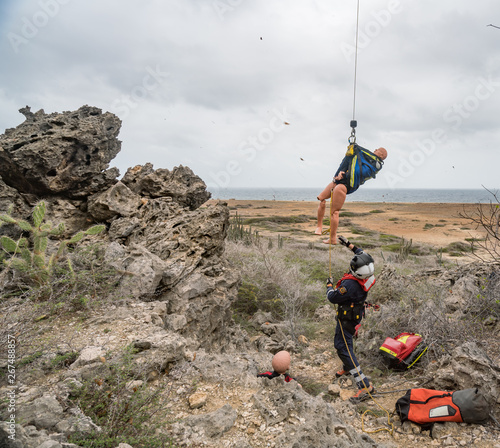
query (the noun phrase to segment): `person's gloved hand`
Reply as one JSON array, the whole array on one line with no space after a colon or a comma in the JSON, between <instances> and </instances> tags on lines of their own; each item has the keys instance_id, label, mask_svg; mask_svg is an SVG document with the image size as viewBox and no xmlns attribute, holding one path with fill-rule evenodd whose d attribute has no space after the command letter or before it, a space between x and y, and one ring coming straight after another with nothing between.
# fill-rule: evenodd
<instances>
[{"instance_id":1,"label":"person's gloved hand","mask_svg":"<svg viewBox=\"0 0 500 448\"><path fill-rule=\"evenodd\" d=\"M333 279L330 277L329 277L326 282L326 286L327 288L329 287L333 287Z\"/></svg>"},{"instance_id":2,"label":"person's gloved hand","mask_svg":"<svg viewBox=\"0 0 500 448\"><path fill-rule=\"evenodd\" d=\"M341 244L347 247L351 244L349 240L346 238L342 236L339 236L338 239L340 243Z\"/></svg>"}]
</instances>

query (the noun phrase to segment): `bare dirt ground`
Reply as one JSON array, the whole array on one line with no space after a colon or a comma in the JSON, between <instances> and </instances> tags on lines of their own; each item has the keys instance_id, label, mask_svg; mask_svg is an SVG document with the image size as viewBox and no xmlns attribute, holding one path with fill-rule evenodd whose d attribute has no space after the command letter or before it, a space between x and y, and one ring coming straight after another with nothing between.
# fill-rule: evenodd
<instances>
[{"instance_id":1,"label":"bare dirt ground","mask_svg":"<svg viewBox=\"0 0 500 448\"><path fill-rule=\"evenodd\" d=\"M470 222L459 216L465 212L470 214L477 210L478 204L436 203L383 203L352 202L346 203L341 212L340 224L338 233L349 237L353 235L350 229L352 224L368 230L400 237L417 242L443 247L455 242L466 242L466 239L484 237L479 230L473 228ZM232 199L227 201L234 217L236 213L243 218L289 217L310 217L308 222L288 223L288 230L294 232L294 239L306 242L315 242L319 243L327 237L315 235L317 210L318 202L289 201L237 200ZM267 231L259 229L265 236ZM329 213L327 204L326 221ZM324 229L329 227L325 224Z\"/></svg>"}]
</instances>

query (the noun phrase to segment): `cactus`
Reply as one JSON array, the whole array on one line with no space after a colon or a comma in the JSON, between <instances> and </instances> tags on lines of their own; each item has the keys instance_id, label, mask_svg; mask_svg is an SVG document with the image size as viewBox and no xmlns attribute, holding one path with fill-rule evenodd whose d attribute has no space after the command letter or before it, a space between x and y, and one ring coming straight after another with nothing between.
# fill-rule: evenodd
<instances>
[{"instance_id":1,"label":"cactus","mask_svg":"<svg viewBox=\"0 0 500 448\"><path fill-rule=\"evenodd\" d=\"M398 261L402 262L403 261L407 260L411 252L412 242L412 238L408 241L401 237L401 240L399 248Z\"/></svg>"},{"instance_id":2,"label":"cactus","mask_svg":"<svg viewBox=\"0 0 500 448\"><path fill-rule=\"evenodd\" d=\"M0 246L4 253L10 254L10 259L2 261L6 266L27 273L38 284L46 284L50 279L54 263L61 259L68 244L74 244L80 242L86 235L96 235L104 230L105 225L96 225L84 231L80 231L67 240L60 240L58 250L47 259L47 252L49 236L63 236L65 229L65 225L61 223L54 227L50 221L44 222L46 211L46 203L42 200L34 207L32 215L33 225L26 221L16 219L11 216L11 207L6 214L0 215L0 223L17 225L25 233L30 233L32 243L31 247L27 238L21 237L16 241L4 235L0 237ZM70 272L73 272L69 258L67 261Z\"/></svg>"},{"instance_id":3,"label":"cactus","mask_svg":"<svg viewBox=\"0 0 500 448\"><path fill-rule=\"evenodd\" d=\"M283 248L284 237L283 239L279 233L278 236L278 248L281 249Z\"/></svg>"}]
</instances>

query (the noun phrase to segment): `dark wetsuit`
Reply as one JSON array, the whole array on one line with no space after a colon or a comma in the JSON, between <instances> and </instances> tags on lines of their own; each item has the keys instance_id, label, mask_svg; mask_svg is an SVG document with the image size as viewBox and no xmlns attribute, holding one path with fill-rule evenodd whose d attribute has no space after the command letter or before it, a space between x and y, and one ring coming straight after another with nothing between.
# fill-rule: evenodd
<instances>
[{"instance_id":1,"label":"dark wetsuit","mask_svg":"<svg viewBox=\"0 0 500 448\"><path fill-rule=\"evenodd\" d=\"M354 352L353 343L353 339L355 332L355 328L362 320L364 313L364 305L368 292L364 289L363 285L368 281L374 282L374 276L366 280L358 280L350 274L345 274L335 287L327 287L327 299L332 303L339 304L339 310L334 340L334 346L339 357L343 361L344 370L349 371L354 378L357 386L361 390L364 386L364 382L365 376L362 372ZM363 252L361 249L354 247L353 252L359 254Z\"/></svg>"},{"instance_id":2,"label":"dark wetsuit","mask_svg":"<svg viewBox=\"0 0 500 448\"><path fill-rule=\"evenodd\" d=\"M335 174L333 182L337 185L341 184L346 186L347 190L347 194L354 192L352 191L356 191L351 188L349 181L349 177L348 170L353 156L345 156ZM341 180L335 180L335 176L336 178L342 170L345 174Z\"/></svg>"}]
</instances>

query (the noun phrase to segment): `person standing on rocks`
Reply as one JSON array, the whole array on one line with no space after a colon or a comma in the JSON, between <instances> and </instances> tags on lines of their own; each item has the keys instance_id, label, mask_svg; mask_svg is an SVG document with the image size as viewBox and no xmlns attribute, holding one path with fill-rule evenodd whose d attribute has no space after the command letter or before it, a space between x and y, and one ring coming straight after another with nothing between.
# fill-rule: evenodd
<instances>
[{"instance_id":1,"label":"person standing on rocks","mask_svg":"<svg viewBox=\"0 0 500 448\"><path fill-rule=\"evenodd\" d=\"M334 304L338 304L337 317L337 323L334 340L334 346L340 359L343 363L343 368L335 374L337 378L349 374L353 376L358 392L349 400L354 403L365 400L375 391L372 384L363 373L354 353L353 338L356 331L356 327L361 321L364 315L365 302L370 288L375 284L374 269L374 261L372 257L361 249L349 242L346 238L339 236L338 242L352 250L355 254L350 263L350 271L343 276L334 287L332 278L327 278L327 299Z\"/></svg>"}]
</instances>

